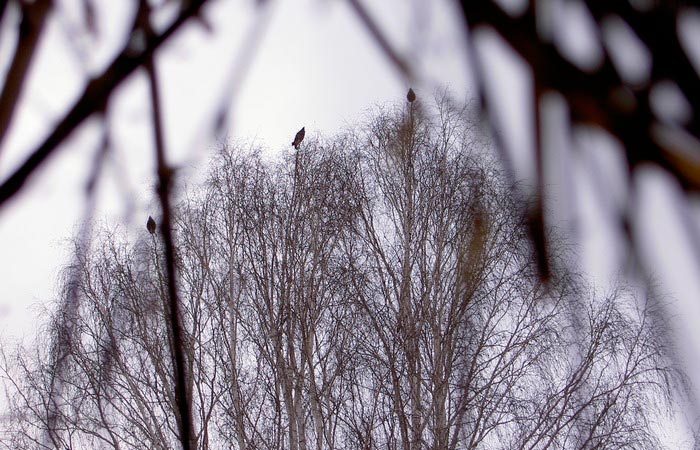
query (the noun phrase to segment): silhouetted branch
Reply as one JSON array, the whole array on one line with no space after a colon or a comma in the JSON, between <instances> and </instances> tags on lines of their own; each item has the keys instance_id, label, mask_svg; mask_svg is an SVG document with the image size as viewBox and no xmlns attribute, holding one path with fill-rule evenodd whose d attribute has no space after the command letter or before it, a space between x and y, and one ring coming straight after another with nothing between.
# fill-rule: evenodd
<instances>
[{"instance_id":1,"label":"silhouetted branch","mask_svg":"<svg viewBox=\"0 0 700 450\"><path fill-rule=\"evenodd\" d=\"M359 0L349 0L349 3L361 21L366 27L372 37L376 42L386 56L397 68L403 75L411 77L411 68L395 50L391 45L376 23L369 14L367 10L362 5Z\"/></svg>"},{"instance_id":2,"label":"silhouetted branch","mask_svg":"<svg viewBox=\"0 0 700 450\"><path fill-rule=\"evenodd\" d=\"M0 208L21 189L27 180L55 151L58 146L87 118L95 112L103 108L108 102L111 94L115 88L137 69L145 64L157 48L165 42L187 21L198 14L201 8L209 0L191 0L174 21L165 31L146 40L145 48L141 52L134 48L134 44L130 40L121 52L103 73L88 83L79 99L65 116L54 128L47 138L30 155L21 166L6 179L0 186Z\"/></svg>"},{"instance_id":3,"label":"silhouetted branch","mask_svg":"<svg viewBox=\"0 0 700 450\"><path fill-rule=\"evenodd\" d=\"M162 209L161 228L161 235L164 243L167 277L168 299L167 320L172 338L170 344L173 363L175 395L178 410L177 421L179 432L179 437L183 450L197 449L196 438L192 425L191 404L191 396L188 379L190 375L186 371L182 319L177 291L177 276L175 266L175 247L173 242L170 191L172 184L173 169L167 164L164 137L163 123L161 107L162 103L155 64L153 58L149 57L145 63L151 94L152 116L155 144L158 176L158 183L157 192ZM147 36L152 37L153 31L148 16L148 5L146 1L141 0L139 10L141 24Z\"/></svg>"},{"instance_id":4,"label":"silhouetted branch","mask_svg":"<svg viewBox=\"0 0 700 450\"><path fill-rule=\"evenodd\" d=\"M461 8L470 33L470 40L479 29L488 28L495 30L500 36L532 69L535 93L534 106L538 110L540 100L547 91L557 91L567 101L572 123L597 125L622 142L630 171L642 163L651 162L663 168L674 176L686 191L700 191L700 167L697 140L700 136L700 114L694 110L690 120L682 125L668 125L654 115L651 107L650 94L656 83L669 79L675 81L691 105L697 105L700 98L700 79L685 54L678 38L677 23L681 11L678 4L655 4L645 11L638 10L627 2L604 3L598 2L585 2L598 24L598 35L602 35L603 19L617 15L627 23L649 48L653 62L650 79L639 86L630 85L621 78L608 54L603 50L602 62L592 70L582 70L567 59L549 38L540 32L540 19L532 3L522 13L510 15L504 11L493 1L475 2L461 1ZM543 238L543 215L541 198L545 195L542 174L537 173L538 183L534 209L526 216L534 227L531 232L542 270L542 257L547 251ZM477 52L472 51L479 92L486 110L493 108L484 93L484 74L479 65ZM541 173L542 144L539 138L535 149L538 169ZM541 131L534 129L535 137Z\"/></svg>"},{"instance_id":5,"label":"silhouetted branch","mask_svg":"<svg viewBox=\"0 0 700 450\"><path fill-rule=\"evenodd\" d=\"M52 4L51 0L39 0L33 3L22 3L22 16L18 32L19 37L15 50L0 97L0 155L2 151L2 144L11 123L16 106L24 84L28 78L27 73L36 50L47 17L50 11ZM0 24L6 5L6 1L0 1Z\"/></svg>"}]
</instances>

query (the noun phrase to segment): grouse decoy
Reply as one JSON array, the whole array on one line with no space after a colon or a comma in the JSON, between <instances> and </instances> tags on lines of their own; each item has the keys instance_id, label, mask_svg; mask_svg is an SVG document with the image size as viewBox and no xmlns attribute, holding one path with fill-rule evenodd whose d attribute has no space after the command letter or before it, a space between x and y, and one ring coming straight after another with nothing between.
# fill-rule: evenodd
<instances>
[{"instance_id":1,"label":"grouse decoy","mask_svg":"<svg viewBox=\"0 0 700 450\"><path fill-rule=\"evenodd\" d=\"M301 127L303 128L297 132L293 141L291 145L297 150L299 150L301 142L303 141L305 134L305 127Z\"/></svg>"},{"instance_id":2,"label":"grouse decoy","mask_svg":"<svg viewBox=\"0 0 700 450\"><path fill-rule=\"evenodd\" d=\"M155 234L156 230L156 223L154 219L149 215L146 226L147 226L147 229L150 234Z\"/></svg>"}]
</instances>

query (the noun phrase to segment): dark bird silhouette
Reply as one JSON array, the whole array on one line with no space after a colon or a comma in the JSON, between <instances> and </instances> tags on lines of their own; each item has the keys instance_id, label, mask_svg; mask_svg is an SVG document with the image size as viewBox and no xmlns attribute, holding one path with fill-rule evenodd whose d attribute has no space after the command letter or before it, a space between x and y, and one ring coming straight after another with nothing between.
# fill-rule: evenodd
<instances>
[{"instance_id":1,"label":"dark bird silhouette","mask_svg":"<svg viewBox=\"0 0 700 450\"><path fill-rule=\"evenodd\" d=\"M301 127L303 128L297 132L293 141L291 145L296 149L299 150L301 142L303 141L305 134L305 127Z\"/></svg>"},{"instance_id":2,"label":"dark bird silhouette","mask_svg":"<svg viewBox=\"0 0 700 450\"><path fill-rule=\"evenodd\" d=\"M154 219L150 216L149 215L147 222L147 229L150 234L155 234L156 230L156 223Z\"/></svg>"},{"instance_id":3,"label":"dark bird silhouette","mask_svg":"<svg viewBox=\"0 0 700 450\"><path fill-rule=\"evenodd\" d=\"M412 88L409 88L407 95L407 99L410 104L416 100L416 95Z\"/></svg>"}]
</instances>

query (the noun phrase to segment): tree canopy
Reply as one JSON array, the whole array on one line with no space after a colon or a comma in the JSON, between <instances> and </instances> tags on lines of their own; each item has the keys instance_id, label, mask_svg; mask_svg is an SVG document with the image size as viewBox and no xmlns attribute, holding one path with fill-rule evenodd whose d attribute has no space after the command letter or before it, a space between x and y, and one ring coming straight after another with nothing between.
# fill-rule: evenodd
<instances>
[{"instance_id":1,"label":"tree canopy","mask_svg":"<svg viewBox=\"0 0 700 450\"><path fill-rule=\"evenodd\" d=\"M287 449L515 449L664 448L653 427L668 411L673 391L680 385L654 304L620 288L605 295L593 292L572 270L559 270L546 285L533 262L527 222L515 213L507 184L486 148L487 141L467 120L465 111L441 102L434 107L422 100L381 110L366 123L330 139L308 139L302 147L273 162L252 151L225 145L212 161L205 183L189 192L174 209L172 234L182 337L172 334L164 238L145 229L137 239L106 230L95 236L89 249L77 238L74 263L65 268L62 295L38 344L4 356L3 373L11 388L12 423L8 448L173 448L184 440L182 410L191 414L190 448ZM176 349L183 355L186 409L177 396Z\"/></svg>"}]
</instances>

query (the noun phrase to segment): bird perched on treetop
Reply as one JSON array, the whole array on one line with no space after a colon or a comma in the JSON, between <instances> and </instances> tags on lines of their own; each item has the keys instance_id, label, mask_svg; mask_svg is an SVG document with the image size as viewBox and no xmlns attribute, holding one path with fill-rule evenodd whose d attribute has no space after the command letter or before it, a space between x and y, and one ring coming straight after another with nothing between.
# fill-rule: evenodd
<instances>
[{"instance_id":1,"label":"bird perched on treetop","mask_svg":"<svg viewBox=\"0 0 700 450\"><path fill-rule=\"evenodd\" d=\"M147 222L147 229L150 234L155 234L156 228L156 223L153 218L149 215Z\"/></svg>"},{"instance_id":2,"label":"bird perched on treetop","mask_svg":"<svg viewBox=\"0 0 700 450\"><path fill-rule=\"evenodd\" d=\"M293 141L291 145L296 149L299 150L301 142L303 141L305 134L305 127L301 127L303 128L297 132Z\"/></svg>"},{"instance_id":3,"label":"bird perched on treetop","mask_svg":"<svg viewBox=\"0 0 700 450\"><path fill-rule=\"evenodd\" d=\"M410 104L416 100L416 95L412 88L409 88L407 95L407 99Z\"/></svg>"}]
</instances>

